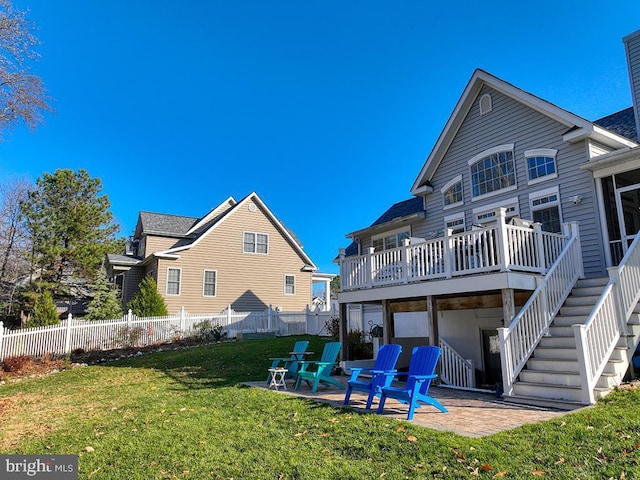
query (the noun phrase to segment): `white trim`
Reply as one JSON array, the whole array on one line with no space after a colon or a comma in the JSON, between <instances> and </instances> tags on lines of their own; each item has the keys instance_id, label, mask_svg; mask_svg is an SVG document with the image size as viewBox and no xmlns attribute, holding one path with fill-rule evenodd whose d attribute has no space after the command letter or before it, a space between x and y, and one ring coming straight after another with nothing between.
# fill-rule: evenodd
<instances>
[{"instance_id":1,"label":"white trim","mask_svg":"<svg viewBox=\"0 0 640 480\"><path fill-rule=\"evenodd\" d=\"M296 276L292 274L284 274L284 280L283 278L284 284L284 295L288 296L292 296L296 294ZM293 278L293 285L288 285L287 282L287 278L289 277ZM288 293L287 290L287 286L293 286L293 293Z\"/></svg>"},{"instance_id":2,"label":"white trim","mask_svg":"<svg viewBox=\"0 0 640 480\"><path fill-rule=\"evenodd\" d=\"M442 187L440 191L443 196L443 210L450 209L464 204L464 186L463 181L462 174L459 174ZM457 185L457 184L461 184L461 188L462 198L461 200L450 204L445 204L445 193L450 189Z\"/></svg>"},{"instance_id":3,"label":"white trim","mask_svg":"<svg viewBox=\"0 0 640 480\"><path fill-rule=\"evenodd\" d=\"M260 232L250 231L243 231L242 238L242 254L261 255L269 255L269 234ZM247 251L245 249L245 234L251 234L255 235L254 244L255 248L253 252ZM267 240L266 246L268 250L265 252L257 252L258 240L258 235L262 235L266 236Z\"/></svg>"},{"instance_id":4,"label":"white trim","mask_svg":"<svg viewBox=\"0 0 640 480\"><path fill-rule=\"evenodd\" d=\"M529 185L534 185L549 180L554 179L558 177L558 171L557 154L558 150L546 148L539 148L537 149L526 150L524 153L526 173L528 182L526 183ZM554 172L550 174L544 175L533 179L529 177L529 170L528 159L534 157L545 157L552 158L554 162Z\"/></svg>"},{"instance_id":5,"label":"white trim","mask_svg":"<svg viewBox=\"0 0 640 480\"><path fill-rule=\"evenodd\" d=\"M212 298L217 296L217 292L218 280L217 270L208 269L204 269L203 272L202 296L206 298ZM214 288L214 292L213 295L208 295L205 293L206 281L206 273L208 272L213 272L215 275L215 280L213 284Z\"/></svg>"},{"instance_id":6,"label":"white trim","mask_svg":"<svg viewBox=\"0 0 640 480\"><path fill-rule=\"evenodd\" d=\"M441 193L443 193L456 184L460 182L462 182L462 174L459 174L444 185L440 190Z\"/></svg>"},{"instance_id":7,"label":"white trim","mask_svg":"<svg viewBox=\"0 0 640 480\"><path fill-rule=\"evenodd\" d=\"M486 213L495 212L499 208L503 207L508 209L514 206L514 212L508 212L508 217L519 216L520 212L519 207L519 201L518 197L513 197L499 202L496 202L491 204L485 205L472 209L474 223L486 223L492 221L494 217L490 219L478 219L478 216Z\"/></svg>"},{"instance_id":8,"label":"white trim","mask_svg":"<svg viewBox=\"0 0 640 480\"><path fill-rule=\"evenodd\" d=\"M558 150L554 149L544 148L539 148L537 149L526 150L524 153L525 158L541 156L546 157L551 157L556 158Z\"/></svg>"},{"instance_id":9,"label":"white trim","mask_svg":"<svg viewBox=\"0 0 640 480\"><path fill-rule=\"evenodd\" d=\"M533 192L529 194L529 200L531 201L537 199L555 194L558 196L558 203L560 198L559 193L559 188L558 186L554 186L546 189Z\"/></svg>"},{"instance_id":10,"label":"white trim","mask_svg":"<svg viewBox=\"0 0 640 480\"><path fill-rule=\"evenodd\" d=\"M182 268L180 267L167 267L166 271L165 288L165 294L168 296L180 296L182 280ZM178 293L170 293L168 292L169 280L169 270L176 270L179 272L178 285Z\"/></svg>"},{"instance_id":11,"label":"white trim","mask_svg":"<svg viewBox=\"0 0 640 480\"><path fill-rule=\"evenodd\" d=\"M471 158L468 162L468 167L476 163L480 160L491 155L508 151L514 151L515 143L511 143L509 144L505 144L496 146L483 151ZM514 164L515 162L515 152L514 154Z\"/></svg>"}]
</instances>

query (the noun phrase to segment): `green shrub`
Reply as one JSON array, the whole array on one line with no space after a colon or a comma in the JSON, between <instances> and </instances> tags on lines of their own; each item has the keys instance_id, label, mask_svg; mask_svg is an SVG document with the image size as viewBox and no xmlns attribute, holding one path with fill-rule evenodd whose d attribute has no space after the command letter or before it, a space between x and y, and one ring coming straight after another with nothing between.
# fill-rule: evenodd
<instances>
[{"instance_id":1,"label":"green shrub","mask_svg":"<svg viewBox=\"0 0 640 480\"><path fill-rule=\"evenodd\" d=\"M141 282L139 286L139 290L129 303L128 306L137 317L142 317L165 316L169 314L163 297L157 292L157 284L151 276L146 276Z\"/></svg>"},{"instance_id":2,"label":"green shrub","mask_svg":"<svg viewBox=\"0 0 640 480\"><path fill-rule=\"evenodd\" d=\"M45 290L37 299L34 306L32 314L26 323L27 328L58 324L60 321L52 295L48 290Z\"/></svg>"}]
</instances>

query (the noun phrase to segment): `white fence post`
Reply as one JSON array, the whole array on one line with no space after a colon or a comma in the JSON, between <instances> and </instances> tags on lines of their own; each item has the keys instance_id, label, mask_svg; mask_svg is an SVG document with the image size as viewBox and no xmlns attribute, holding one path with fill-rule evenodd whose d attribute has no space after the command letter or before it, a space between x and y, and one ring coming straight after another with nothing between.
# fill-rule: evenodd
<instances>
[{"instance_id":1,"label":"white fence post","mask_svg":"<svg viewBox=\"0 0 640 480\"><path fill-rule=\"evenodd\" d=\"M184 339L185 334L186 324L185 314L185 310L184 306L182 306L180 312L180 337Z\"/></svg>"},{"instance_id":2,"label":"white fence post","mask_svg":"<svg viewBox=\"0 0 640 480\"><path fill-rule=\"evenodd\" d=\"M268 318L267 329L268 331L272 331L272 320L273 322L272 313L272 306L273 305L269 304L268 309Z\"/></svg>"},{"instance_id":3,"label":"white fence post","mask_svg":"<svg viewBox=\"0 0 640 480\"><path fill-rule=\"evenodd\" d=\"M231 316L232 308L230 303L227 308L227 329L231 324Z\"/></svg>"},{"instance_id":4,"label":"white fence post","mask_svg":"<svg viewBox=\"0 0 640 480\"><path fill-rule=\"evenodd\" d=\"M2 361L4 357L3 354L3 348L4 328L4 324L1 320L0 323L0 361Z\"/></svg>"},{"instance_id":5,"label":"white fence post","mask_svg":"<svg viewBox=\"0 0 640 480\"><path fill-rule=\"evenodd\" d=\"M73 318L71 313L68 314L66 329L66 332L65 343L64 351L68 356L71 352L71 329Z\"/></svg>"},{"instance_id":6,"label":"white fence post","mask_svg":"<svg viewBox=\"0 0 640 480\"><path fill-rule=\"evenodd\" d=\"M127 329L130 329L133 318L133 314L131 309L129 309L127 313L126 319L127 325Z\"/></svg>"}]
</instances>

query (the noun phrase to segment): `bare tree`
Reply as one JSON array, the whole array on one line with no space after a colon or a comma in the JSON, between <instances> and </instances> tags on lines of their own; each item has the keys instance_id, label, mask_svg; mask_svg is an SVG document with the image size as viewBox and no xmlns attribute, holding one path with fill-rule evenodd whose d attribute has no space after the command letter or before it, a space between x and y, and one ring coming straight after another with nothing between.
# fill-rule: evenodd
<instances>
[{"instance_id":1,"label":"bare tree","mask_svg":"<svg viewBox=\"0 0 640 480\"><path fill-rule=\"evenodd\" d=\"M26 17L26 11L14 9L12 3L8 0L0 0L0 131L5 131L15 126L18 121L22 120L30 128L35 128L43 119L43 112L51 110L45 88L41 79L30 72L30 64L38 60L39 56L34 48L40 43L36 36L32 33L33 25Z\"/></svg>"},{"instance_id":2,"label":"bare tree","mask_svg":"<svg viewBox=\"0 0 640 480\"><path fill-rule=\"evenodd\" d=\"M5 314L10 315L19 278L29 272L29 263L28 259L31 248L28 234L22 221L20 207L21 203L27 199L29 191L33 188L31 183L24 179L14 179L0 185L0 297L6 306Z\"/></svg>"}]
</instances>

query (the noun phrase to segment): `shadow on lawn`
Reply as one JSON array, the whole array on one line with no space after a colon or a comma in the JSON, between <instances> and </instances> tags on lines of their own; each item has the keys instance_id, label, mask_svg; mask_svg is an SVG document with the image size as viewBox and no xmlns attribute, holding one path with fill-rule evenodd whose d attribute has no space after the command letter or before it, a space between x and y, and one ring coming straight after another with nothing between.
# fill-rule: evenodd
<instances>
[{"instance_id":1,"label":"shadow on lawn","mask_svg":"<svg viewBox=\"0 0 640 480\"><path fill-rule=\"evenodd\" d=\"M280 337L269 339L238 341L230 341L212 344L182 346L164 345L152 352L112 362L102 364L111 367L155 369L162 372L176 383L187 389L206 389L236 385L243 382L255 381L267 378L267 370L271 364L269 358L287 356L294 343L299 340L309 340L309 351L322 352L324 345L330 339L314 336L300 336L298 337Z\"/></svg>"}]
</instances>

